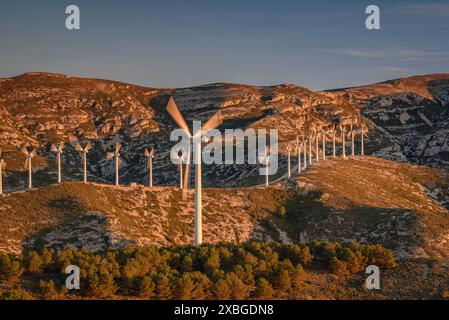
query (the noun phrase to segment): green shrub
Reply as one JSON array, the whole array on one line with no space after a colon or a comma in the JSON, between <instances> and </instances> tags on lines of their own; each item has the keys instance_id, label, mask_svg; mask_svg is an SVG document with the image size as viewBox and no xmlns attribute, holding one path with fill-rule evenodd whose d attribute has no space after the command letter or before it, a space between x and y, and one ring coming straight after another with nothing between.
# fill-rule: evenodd
<instances>
[{"instance_id":1,"label":"green shrub","mask_svg":"<svg viewBox=\"0 0 449 320\"><path fill-rule=\"evenodd\" d=\"M15 282L19 280L24 271L24 267L21 265L22 261L21 261L14 257L10 257L9 255L4 254L0 254L0 280L9 283Z\"/></svg>"}]
</instances>

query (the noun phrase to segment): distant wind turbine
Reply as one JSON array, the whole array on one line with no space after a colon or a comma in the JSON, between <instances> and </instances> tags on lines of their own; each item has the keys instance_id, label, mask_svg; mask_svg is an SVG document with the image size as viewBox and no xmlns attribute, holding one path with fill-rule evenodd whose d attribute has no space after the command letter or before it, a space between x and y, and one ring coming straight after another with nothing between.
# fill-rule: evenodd
<instances>
[{"instance_id":1,"label":"distant wind turbine","mask_svg":"<svg viewBox=\"0 0 449 320\"><path fill-rule=\"evenodd\" d=\"M73 144L77 152L83 153L82 162L84 168L83 173L83 182L87 184L87 153L88 153L92 150L92 146L91 143L86 143L83 147L79 141L78 143L78 139L74 137L71 137L70 139L72 146Z\"/></svg>"},{"instance_id":2,"label":"distant wind turbine","mask_svg":"<svg viewBox=\"0 0 449 320\"><path fill-rule=\"evenodd\" d=\"M268 187L269 187L269 175L270 159L271 155L269 146L267 145L266 145L264 154L259 157L259 163L265 166L266 169L265 174L265 186Z\"/></svg>"},{"instance_id":3,"label":"distant wind turbine","mask_svg":"<svg viewBox=\"0 0 449 320\"><path fill-rule=\"evenodd\" d=\"M349 134L351 138L351 154L353 158L355 155L355 137L356 133L355 126L357 118L354 115L352 118L351 116L350 132Z\"/></svg>"},{"instance_id":4,"label":"distant wind turbine","mask_svg":"<svg viewBox=\"0 0 449 320\"><path fill-rule=\"evenodd\" d=\"M153 187L153 160L155 155L155 151L154 148L151 148L151 150L145 149L144 155L148 160L147 159L147 164L149 180L149 186L152 187Z\"/></svg>"},{"instance_id":5,"label":"distant wind turbine","mask_svg":"<svg viewBox=\"0 0 449 320\"><path fill-rule=\"evenodd\" d=\"M65 147L63 142L61 143L57 144L59 145L53 144L51 146L51 151L57 153L57 157L58 175L58 183L61 183L62 181L62 173L61 158L64 148Z\"/></svg>"},{"instance_id":6,"label":"distant wind turbine","mask_svg":"<svg viewBox=\"0 0 449 320\"><path fill-rule=\"evenodd\" d=\"M346 158L346 142L345 138L346 134L346 129L345 125L340 125L340 128L342 140L342 154L343 158Z\"/></svg>"},{"instance_id":7,"label":"distant wind turbine","mask_svg":"<svg viewBox=\"0 0 449 320\"><path fill-rule=\"evenodd\" d=\"M107 159L110 160L114 158L115 160L115 185L118 186L120 185L119 180L119 167L123 162L120 158L120 151L122 146L119 142L115 143L115 147L114 152L108 152L106 156Z\"/></svg>"},{"instance_id":8,"label":"distant wind turbine","mask_svg":"<svg viewBox=\"0 0 449 320\"><path fill-rule=\"evenodd\" d=\"M302 142L303 146L304 152L303 158L305 159L303 159L304 165L304 171L307 167L307 140L305 136L305 135L302 136L303 140L303 144Z\"/></svg>"},{"instance_id":9,"label":"distant wind turbine","mask_svg":"<svg viewBox=\"0 0 449 320\"><path fill-rule=\"evenodd\" d=\"M181 150L178 152L172 153L172 154L171 158L178 162L178 168L180 175L180 189L183 190L184 181L183 176L183 162L185 162L187 158L187 152L182 152Z\"/></svg>"},{"instance_id":10,"label":"distant wind turbine","mask_svg":"<svg viewBox=\"0 0 449 320\"><path fill-rule=\"evenodd\" d=\"M203 127L192 135L186 122L174 100L173 97L170 97L166 109L170 115L177 124L184 132L193 144L196 165L195 169L195 236L194 234L195 245L201 245L203 240L202 233L202 140L204 135L210 130L217 128L222 122L222 118L220 113L215 114L205 123ZM188 176L190 161L190 152L188 152L188 160L186 164L186 170L185 184L188 184Z\"/></svg>"},{"instance_id":11,"label":"distant wind turbine","mask_svg":"<svg viewBox=\"0 0 449 320\"><path fill-rule=\"evenodd\" d=\"M336 130L335 125L336 124L332 125L332 128L330 132L331 132L333 141L333 158L336 158Z\"/></svg>"},{"instance_id":12,"label":"distant wind turbine","mask_svg":"<svg viewBox=\"0 0 449 320\"><path fill-rule=\"evenodd\" d=\"M298 153L298 175L302 174L301 173L301 170L302 164L301 160L302 146L300 142L299 136L297 136L296 141L296 146Z\"/></svg>"},{"instance_id":13,"label":"distant wind turbine","mask_svg":"<svg viewBox=\"0 0 449 320\"><path fill-rule=\"evenodd\" d=\"M287 146L287 150L288 156L287 154L288 160L288 177L290 180L291 176L291 154L292 148L290 144L288 144Z\"/></svg>"},{"instance_id":14,"label":"distant wind turbine","mask_svg":"<svg viewBox=\"0 0 449 320\"><path fill-rule=\"evenodd\" d=\"M32 158L36 156L37 154L36 149L32 147L28 148L27 146L24 146L21 151L22 153L26 155L25 169L26 168L28 168L28 176L29 174L28 181L28 188L31 189L32 189Z\"/></svg>"},{"instance_id":15,"label":"distant wind turbine","mask_svg":"<svg viewBox=\"0 0 449 320\"><path fill-rule=\"evenodd\" d=\"M321 129L322 135L322 146L323 160L326 160L326 131L324 129L324 125Z\"/></svg>"},{"instance_id":16,"label":"distant wind turbine","mask_svg":"<svg viewBox=\"0 0 449 320\"><path fill-rule=\"evenodd\" d=\"M361 138L361 155L364 156L365 154L365 143L364 138L367 137L368 130L364 123L362 124L360 132Z\"/></svg>"},{"instance_id":17,"label":"distant wind turbine","mask_svg":"<svg viewBox=\"0 0 449 320\"><path fill-rule=\"evenodd\" d=\"M2 157L2 149L0 149L0 195L3 194L3 172L6 167L6 163Z\"/></svg>"},{"instance_id":18,"label":"distant wind turbine","mask_svg":"<svg viewBox=\"0 0 449 320\"><path fill-rule=\"evenodd\" d=\"M308 137L309 143L309 164L312 165L312 146L313 136L313 132L310 132Z\"/></svg>"}]
</instances>

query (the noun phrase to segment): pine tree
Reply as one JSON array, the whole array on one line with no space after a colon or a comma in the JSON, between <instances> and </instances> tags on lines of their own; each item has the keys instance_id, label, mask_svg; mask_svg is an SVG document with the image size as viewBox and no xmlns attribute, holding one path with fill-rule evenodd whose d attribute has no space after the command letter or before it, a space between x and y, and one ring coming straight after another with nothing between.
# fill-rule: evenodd
<instances>
[{"instance_id":1,"label":"pine tree","mask_svg":"<svg viewBox=\"0 0 449 320\"><path fill-rule=\"evenodd\" d=\"M281 294L288 294L291 287L291 279L289 274L287 270L280 270L277 274L275 278L275 282L276 288L277 289L279 290Z\"/></svg>"},{"instance_id":2,"label":"pine tree","mask_svg":"<svg viewBox=\"0 0 449 320\"><path fill-rule=\"evenodd\" d=\"M43 263L42 259L38 253L34 251L30 251L28 254L27 261L27 268L28 272L33 273L40 273L42 270Z\"/></svg>"},{"instance_id":3,"label":"pine tree","mask_svg":"<svg viewBox=\"0 0 449 320\"><path fill-rule=\"evenodd\" d=\"M140 279L138 287L139 287L139 295L141 298L150 299L154 297L155 293L155 285L151 278L147 277L142 277Z\"/></svg>"},{"instance_id":4,"label":"pine tree","mask_svg":"<svg viewBox=\"0 0 449 320\"><path fill-rule=\"evenodd\" d=\"M214 286L214 295L217 300L227 300L229 299L231 294L231 290L226 280L222 279L220 279Z\"/></svg>"},{"instance_id":5,"label":"pine tree","mask_svg":"<svg viewBox=\"0 0 449 320\"><path fill-rule=\"evenodd\" d=\"M256 282L256 289L254 293L254 297L255 299L264 300L268 300L273 298L273 289L271 285L266 279L262 278L258 278Z\"/></svg>"},{"instance_id":6,"label":"pine tree","mask_svg":"<svg viewBox=\"0 0 449 320\"><path fill-rule=\"evenodd\" d=\"M170 300L172 297L170 282L167 276L166 275L162 275L157 279L156 286L156 293L157 299L162 300Z\"/></svg>"},{"instance_id":7,"label":"pine tree","mask_svg":"<svg viewBox=\"0 0 449 320\"><path fill-rule=\"evenodd\" d=\"M178 281L176 293L176 299L179 300L190 300L192 297L192 293L194 289L194 285L192 280L189 274L185 273Z\"/></svg>"}]
</instances>

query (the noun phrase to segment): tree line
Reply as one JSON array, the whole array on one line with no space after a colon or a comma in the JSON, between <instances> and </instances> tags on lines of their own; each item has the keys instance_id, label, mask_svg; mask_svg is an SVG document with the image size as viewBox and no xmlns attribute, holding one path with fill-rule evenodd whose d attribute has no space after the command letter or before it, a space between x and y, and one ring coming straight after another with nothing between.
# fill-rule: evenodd
<instances>
[{"instance_id":1,"label":"tree line","mask_svg":"<svg viewBox=\"0 0 449 320\"><path fill-rule=\"evenodd\" d=\"M51 300L70 299L179 299L183 300L200 299L291 299L300 298L299 294L301 287L305 285L308 269L321 268L329 272L342 276L363 271L369 265L373 264L383 268L394 268L396 263L393 253L380 245L343 244L331 242L314 242L306 244L289 244L250 242L241 244L223 244L195 246L151 247L134 247L96 252L85 248L66 248L59 251L49 248L39 251L28 251L19 256L0 254L0 299L47 299ZM65 285L66 277L65 270L68 265L76 265L80 271L80 290L69 291Z\"/></svg>"}]
</instances>

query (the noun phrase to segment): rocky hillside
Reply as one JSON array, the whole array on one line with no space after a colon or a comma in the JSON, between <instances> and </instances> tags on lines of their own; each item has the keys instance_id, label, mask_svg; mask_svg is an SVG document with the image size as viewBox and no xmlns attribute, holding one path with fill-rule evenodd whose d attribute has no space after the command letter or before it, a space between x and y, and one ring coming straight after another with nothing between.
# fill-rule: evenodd
<instances>
[{"instance_id":1,"label":"rocky hillside","mask_svg":"<svg viewBox=\"0 0 449 320\"><path fill-rule=\"evenodd\" d=\"M9 191L21 189L25 186L24 156L17 151L21 144L27 143L37 147L40 156L34 160L34 169L37 173L36 185L47 185L55 181L54 155L50 151L50 143L69 140L69 136L76 136L82 141L91 141L95 147L88 156L90 179L97 182L113 181L113 162L105 159L106 152L111 149L113 140L117 135L124 145L122 155L124 162L120 170L123 183L138 182L144 184L147 180L145 160L143 154L146 147L155 146L158 151L155 162L155 182L159 185L173 185L177 183L176 167L169 160L169 150L174 143L169 141L169 133L176 127L165 111L165 106L169 96L173 95L187 120L206 120L217 111L221 111L225 118L222 128L262 128L279 130L282 150L282 143L294 140L297 134L307 133L312 127L329 124L348 123L351 117L356 117L370 128L367 140L367 153L394 160L415 162L434 166L447 167L448 163L447 115L449 91L449 75L432 75L402 79L363 87L321 92L315 92L290 84L268 87L262 87L233 84L214 84L198 87L178 89L153 89L104 80L78 78L56 74L38 73L29 73L14 78L0 79L0 145L6 152L4 156L11 174L7 174L5 188ZM205 183L214 186L252 185L262 182L255 166L247 165L231 166L204 167ZM63 157L65 181L78 181L81 175L80 156L72 147L67 147ZM285 154L280 161L285 168Z\"/></svg>"},{"instance_id":2,"label":"rocky hillside","mask_svg":"<svg viewBox=\"0 0 449 320\"><path fill-rule=\"evenodd\" d=\"M394 80L383 83L343 90L356 103L362 105L363 115L371 120L378 129L384 131L396 145L396 149L410 161L433 166L449 167L449 129L448 125L449 109L449 74L435 74Z\"/></svg>"},{"instance_id":3,"label":"rocky hillside","mask_svg":"<svg viewBox=\"0 0 449 320\"><path fill-rule=\"evenodd\" d=\"M239 242L251 239L287 242L322 240L369 243L380 243L393 250L398 257L429 258L449 258L449 222L447 182L448 178L443 171L367 157L323 161L299 177L274 184L270 188L204 189L204 241L214 243L223 241ZM62 247L67 245L84 246L98 249L106 246L187 244L193 242L193 193L184 199L181 192L175 188L114 187L96 184L66 183L25 192L18 192L0 197L0 251L19 252L25 248L40 248L44 246Z\"/></svg>"}]
</instances>

